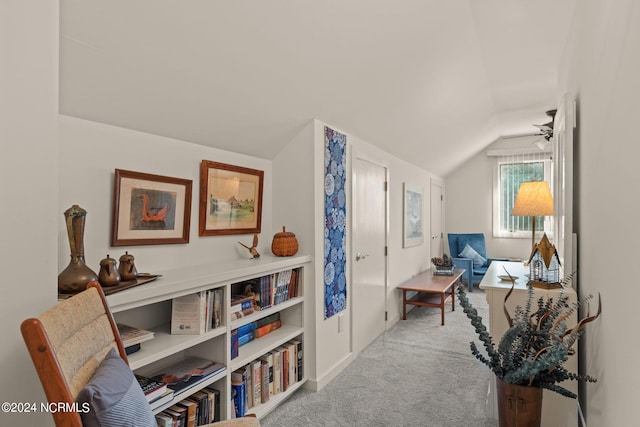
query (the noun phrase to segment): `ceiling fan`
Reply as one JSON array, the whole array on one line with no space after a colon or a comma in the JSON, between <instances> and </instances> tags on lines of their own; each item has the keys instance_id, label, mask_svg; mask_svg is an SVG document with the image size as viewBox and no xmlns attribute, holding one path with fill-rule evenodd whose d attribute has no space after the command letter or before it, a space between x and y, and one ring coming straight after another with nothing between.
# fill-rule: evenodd
<instances>
[{"instance_id":1,"label":"ceiling fan","mask_svg":"<svg viewBox=\"0 0 640 427\"><path fill-rule=\"evenodd\" d=\"M550 121L544 124L540 125L532 125L539 129L541 133L533 134L544 137L536 140L532 144L537 146L541 150L546 151L549 147L551 143L551 139L553 138L554 120L557 111L558 110L555 109L546 111L546 115L552 119Z\"/></svg>"}]
</instances>

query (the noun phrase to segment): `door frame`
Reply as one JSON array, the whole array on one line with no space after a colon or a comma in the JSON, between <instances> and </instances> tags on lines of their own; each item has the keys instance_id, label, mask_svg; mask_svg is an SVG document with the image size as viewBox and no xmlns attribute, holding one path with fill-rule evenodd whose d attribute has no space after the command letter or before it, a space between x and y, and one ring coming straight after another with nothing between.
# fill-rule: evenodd
<instances>
[{"instance_id":1,"label":"door frame","mask_svg":"<svg viewBox=\"0 0 640 427\"><path fill-rule=\"evenodd\" d=\"M349 241L349 261L351 264L353 258L351 253L354 249L355 234L354 229L354 224L357 209L356 200L355 176L356 174L356 161L362 161L367 162L384 169L384 175L386 188L384 196L384 201L385 205L384 212L385 217L384 222L384 243L387 250L384 261L385 323L384 331L389 329L388 319L386 317L388 310L389 300L388 296L389 288L389 186L389 166L385 163L366 154L355 150L352 151L351 172L351 211L350 222L351 230ZM355 349L354 316L356 313L354 298L354 268L350 267L350 279L348 289L352 296L349 300L350 316L350 349L352 353Z\"/></svg>"},{"instance_id":2,"label":"door frame","mask_svg":"<svg viewBox=\"0 0 640 427\"><path fill-rule=\"evenodd\" d=\"M444 240L445 228L445 186L443 181L435 178L430 178L430 190L429 205L430 218L429 231L430 241L433 234L432 220L433 218L432 212L433 212L432 200L433 186L436 185L441 188L441 198L442 196L441 205L440 219L441 241L441 247L442 253L438 254L434 254L430 253L430 258L435 257L439 257L446 252L446 246L449 244ZM431 252L431 241L429 247L429 252Z\"/></svg>"}]
</instances>

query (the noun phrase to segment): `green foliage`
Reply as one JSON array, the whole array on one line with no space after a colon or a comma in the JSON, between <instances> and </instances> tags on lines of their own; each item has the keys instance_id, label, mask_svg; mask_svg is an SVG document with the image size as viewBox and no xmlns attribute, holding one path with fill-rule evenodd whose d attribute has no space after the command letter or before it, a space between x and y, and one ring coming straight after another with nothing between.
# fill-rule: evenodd
<instances>
[{"instance_id":1,"label":"green foliage","mask_svg":"<svg viewBox=\"0 0 640 427\"><path fill-rule=\"evenodd\" d=\"M494 372L497 377L508 383L546 388L571 398L576 398L576 394L557 384L567 380L580 380L592 382L597 381L593 377L569 372L562 366L574 352L572 346L583 332L584 325L598 317L600 313L600 306L597 315L584 319L573 327L567 329L566 320L577 314L578 308L589 301L591 297L582 300L574 304L568 304L568 296L563 293L573 276L570 276L562 282L563 287L557 300L540 298L534 303L533 287L529 287L527 300L524 307L516 306L509 330L505 332L497 346L483 323L482 318L471 304L466 294L465 286L459 286L457 291L460 304L475 330L484 348L483 353L474 342L470 343L471 353Z\"/></svg>"}]
</instances>

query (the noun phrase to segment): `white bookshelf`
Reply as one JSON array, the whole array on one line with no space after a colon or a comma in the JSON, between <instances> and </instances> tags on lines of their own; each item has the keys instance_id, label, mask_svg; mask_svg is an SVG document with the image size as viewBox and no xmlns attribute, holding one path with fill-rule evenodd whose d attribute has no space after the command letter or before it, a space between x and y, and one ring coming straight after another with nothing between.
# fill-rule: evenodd
<instances>
[{"instance_id":1,"label":"white bookshelf","mask_svg":"<svg viewBox=\"0 0 640 427\"><path fill-rule=\"evenodd\" d=\"M304 285L306 280L310 280L309 267L312 258L307 255L288 257L277 257L264 255L257 259L245 259L222 263L214 263L151 273L160 275L157 280L108 295L107 300L117 322L152 330L155 334L153 339L141 343L141 349L128 357L131 368L142 375L147 375L160 367L192 354L220 362L226 366L225 370L186 390L176 394L172 400L153 411L157 413L207 386L213 386L220 390L221 410L221 419L231 419L231 372L247 364L292 339L302 341L304 350ZM300 273L297 296L281 303L233 321L230 317L231 290L232 284L292 269L300 268ZM171 304L172 298L222 287L224 296L222 325L205 333L197 335L174 335L170 334ZM278 312L280 313L281 327L240 347L238 356L231 360L231 330ZM266 403L254 406L249 412L264 416L304 384L305 377L284 391L273 396Z\"/></svg>"}]
</instances>

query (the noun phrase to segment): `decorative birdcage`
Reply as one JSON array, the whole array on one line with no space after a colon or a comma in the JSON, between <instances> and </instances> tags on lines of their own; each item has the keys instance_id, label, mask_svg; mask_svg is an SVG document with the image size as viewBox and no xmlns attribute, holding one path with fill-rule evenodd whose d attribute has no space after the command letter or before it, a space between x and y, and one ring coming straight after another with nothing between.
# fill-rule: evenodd
<instances>
[{"instance_id":1,"label":"decorative birdcage","mask_svg":"<svg viewBox=\"0 0 640 427\"><path fill-rule=\"evenodd\" d=\"M530 278L530 285L537 288L552 289L559 288L563 285L560 284L560 262L556 248L550 242L545 233L539 244L536 244L529 260Z\"/></svg>"}]
</instances>

